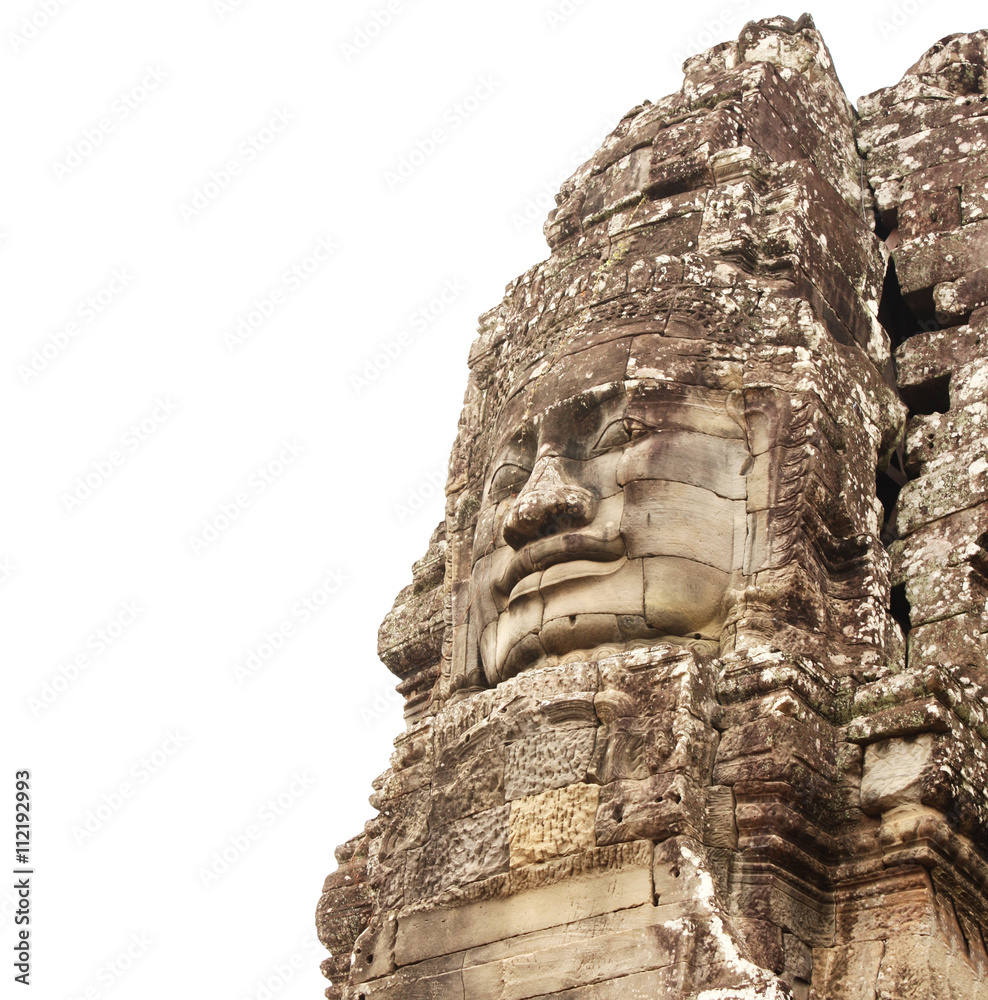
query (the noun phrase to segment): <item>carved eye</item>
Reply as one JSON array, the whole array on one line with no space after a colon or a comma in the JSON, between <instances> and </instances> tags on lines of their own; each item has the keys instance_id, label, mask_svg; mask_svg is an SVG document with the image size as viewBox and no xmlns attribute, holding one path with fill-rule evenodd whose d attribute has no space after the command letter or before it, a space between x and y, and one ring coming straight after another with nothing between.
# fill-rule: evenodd
<instances>
[{"instance_id":1,"label":"carved eye","mask_svg":"<svg viewBox=\"0 0 988 1000\"><path fill-rule=\"evenodd\" d=\"M603 452L626 445L648 433L650 429L632 418L625 417L609 424L602 432L594 448L594 452Z\"/></svg>"},{"instance_id":2,"label":"carved eye","mask_svg":"<svg viewBox=\"0 0 988 1000\"><path fill-rule=\"evenodd\" d=\"M488 494L491 500L499 500L509 494L519 492L526 483L532 471L516 464L506 462L499 467L491 479Z\"/></svg>"}]
</instances>

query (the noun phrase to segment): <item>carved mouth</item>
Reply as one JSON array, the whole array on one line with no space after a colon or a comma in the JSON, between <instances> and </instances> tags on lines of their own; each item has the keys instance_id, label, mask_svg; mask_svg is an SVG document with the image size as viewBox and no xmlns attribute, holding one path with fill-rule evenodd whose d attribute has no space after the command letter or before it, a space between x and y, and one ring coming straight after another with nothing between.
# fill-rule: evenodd
<instances>
[{"instance_id":1,"label":"carved mouth","mask_svg":"<svg viewBox=\"0 0 988 1000\"><path fill-rule=\"evenodd\" d=\"M570 533L539 539L528 544L515 555L500 578L494 582L494 588L509 600L518 584L530 575L537 574L559 563L575 561L608 562L619 560L625 555L625 542L616 529L613 537L599 537L581 533Z\"/></svg>"}]
</instances>

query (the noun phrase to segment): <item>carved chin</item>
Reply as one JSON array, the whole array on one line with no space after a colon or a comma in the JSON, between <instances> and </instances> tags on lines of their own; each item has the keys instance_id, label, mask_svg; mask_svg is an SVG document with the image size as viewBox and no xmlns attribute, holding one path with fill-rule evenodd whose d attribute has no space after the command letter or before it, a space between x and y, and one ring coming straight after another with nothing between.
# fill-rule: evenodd
<instances>
[{"instance_id":1,"label":"carved chin","mask_svg":"<svg viewBox=\"0 0 988 1000\"><path fill-rule=\"evenodd\" d=\"M622 559L609 564L594 563L585 576L578 573L576 563L567 564L567 573L546 571L541 581L529 580L524 587L515 588L506 610L484 629L480 642L480 653L487 682L494 685L528 668L572 659L593 660L629 648L660 641L684 642L719 640L725 619L725 597L732 577L724 571L687 559L669 555L632 560Z\"/></svg>"}]
</instances>

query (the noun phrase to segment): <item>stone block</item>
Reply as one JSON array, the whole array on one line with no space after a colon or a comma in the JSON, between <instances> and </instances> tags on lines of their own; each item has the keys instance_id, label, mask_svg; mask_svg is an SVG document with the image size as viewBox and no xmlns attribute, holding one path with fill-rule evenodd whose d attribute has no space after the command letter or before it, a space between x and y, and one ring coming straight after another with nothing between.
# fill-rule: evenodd
<instances>
[{"instance_id":1,"label":"stone block","mask_svg":"<svg viewBox=\"0 0 988 1000\"><path fill-rule=\"evenodd\" d=\"M955 280L938 283L934 286L933 295L936 319L941 324L947 326L961 322L977 310L988 306L988 268L980 267L969 271Z\"/></svg>"},{"instance_id":2,"label":"stone block","mask_svg":"<svg viewBox=\"0 0 988 1000\"><path fill-rule=\"evenodd\" d=\"M457 952L547 928L576 923L599 915L652 904L651 849L617 853L613 848L608 852L595 852L606 867L590 866L561 880L525 888L523 883L515 892L455 905L399 912L395 951L397 966L405 966L433 957Z\"/></svg>"},{"instance_id":3,"label":"stone block","mask_svg":"<svg viewBox=\"0 0 988 1000\"><path fill-rule=\"evenodd\" d=\"M408 852L408 863L404 883L404 898L408 902L433 896L454 885L465 885L507 870L509 857L508 840L508 821L510 806L504 805L450 823L440 829L434 831L425 845Z\"/></svg>"},{"instance_id":4,"label":"stone block","mask_svg":"<svg viewBox=\"0 0 988 1000\"><path fill-rule=\"evenodd\" d=\"M510 863L512 868L541 863L550 859L591 849L596 846L595 819L599 797L599 787L595 785L572 784L562 788L549 789L539 794L513 800L510 804L510 826L509 835Z\"/></svg>"},{"instance_id":5,"label":"stone block","mask_svg":"<svg viewBox=\"0 0 988 1000\"><path fill-rule=\"evenodd\" d=\"M982 220L953 230L920 236L899 245L893 253L900 286L907 301L918 301L921 294L931 295L934 286L943 282L954 282L969 272L982 268L988 256L988 220Z\"/></svg>"},{"instance_id":6,"label":"stone block","mask_svg":"<svg viewBox=\"0 0 988 1000\"><path fill-rule=\"evenodd\" d=\"M900 536L905 536L938 519L980 504L988 493L988 461L981 442L976 442L942 455L928 462L921 477L905 484L900 494L895 523Z\"/></svg>"},{"instance_id":7,"label":"stone block","mask_svg":"<svg viewBox=\"0 0 988 1000\"><path fill-rule=\"evenodd\" d=\"M507 747L504 777L504 793L507 801L540 793L551 788L558 788L585 780L588 766L596 737L596 727L586 727L542 732L516 740Z\"/></svg>"},{"instance_id":8,"label":"stone block","mask_svg":"<svg viewBox=\"0 0 988 1000\"><path fill-rule=\"evenodd\" d=\"M861 807L866 813L877 814L901 805L920 803L924 784L930 777L929 772L933 765L933 734L923 734L911 739L892 739L868 745L865 749L864 766L861 783Z\"/></svg>"},{"instance_id":9,"label":"stone block","mask_svg":"<svg viewBox=\"0 0 988 1000\"><path fill-rule=\"evenodd\" d=\"M440 755L434 777L429 828L438 829L469 815L502 806L505 802L504 785L505 751L501 746L486 750L481 743L450 746Z\"/></svg>"},{"instance_id":10,"label":"stone block","mask_svg":"<svg viewBox=\"0 0 988 1000\"><path fill-rule=\"evenodd\" d=\"M397 920L393 914L387 914L383 918L373 919L370 925L362 932L353 945L350 977L353 983L364 983L390 973L395 969L394 949Z\"/></svg>"},{"instance_id":11,"label":"stone block","mask_svg":"<svg viewBox=\"0 0 988 1000\"><path fill-rule=\"evenodd\" d=\"M597 844L614 844L647 838L658 841L681 834L697 836L702 828L702 795L680 775L666 772L639 781L633 780L614 781L600 788L600 805L597 811L596 832Z\"/></svg>"},{"instance_id":12,"label":"stone block","mask_svg":"<svg viewBox=\"0 0 988 1000\"><path fill-rule=\"evenodd\" d=\"M988 680L985 665L988 660L988 622L983 615L973 615L969 614L931 623L912 630L908 636L909 650L909 662L921 667L930 665L943 666L956 669L962 677L966 676L973 682L984 685Z\"/></svg>"},{"instance_id":13,"label":"stone block","mask_svg":"<svg viewBox=\"0 0 988 1000\"><path fill-rule=\"evenodd\" d=\"M727 786L712 786L706 789L703 823L703 843L710 847L734 849L737 845L738 834L735 816L735 802L732 789Z\"/></svg>"}]
</instances>

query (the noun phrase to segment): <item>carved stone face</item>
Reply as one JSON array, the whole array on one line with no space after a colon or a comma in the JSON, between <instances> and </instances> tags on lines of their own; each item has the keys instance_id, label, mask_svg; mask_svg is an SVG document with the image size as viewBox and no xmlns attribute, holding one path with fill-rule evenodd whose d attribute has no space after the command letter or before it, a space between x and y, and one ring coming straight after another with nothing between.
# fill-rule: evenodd
<instances>
[{"instance_id":1,"label":"carved stone face","mask_svg":"<svg viewBox=\"0 0 988 1000\"><path fill-rule=\"evenodd\" d=\"M610 649L661 641L717 643L729 608L728 594L738 583L743 564L746 529L746 473L751 462L738 393L636 380L613 382L571 395L573 372L560 374L552 372L508 401L496 431L474 543L469 621L470 641L477 644L486 680L493 685L529 667L566 658L589 658Z\"/></svg>"}]
</instances>

